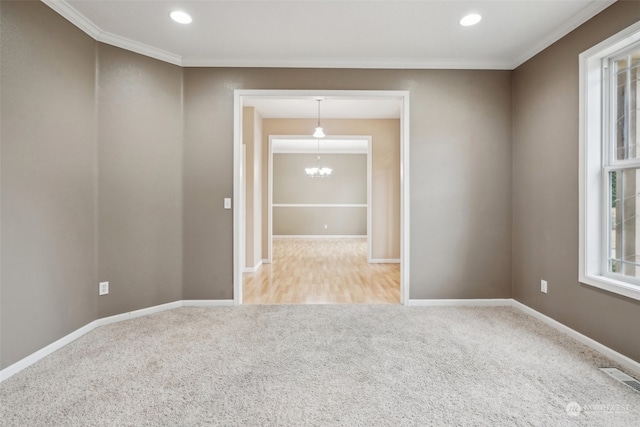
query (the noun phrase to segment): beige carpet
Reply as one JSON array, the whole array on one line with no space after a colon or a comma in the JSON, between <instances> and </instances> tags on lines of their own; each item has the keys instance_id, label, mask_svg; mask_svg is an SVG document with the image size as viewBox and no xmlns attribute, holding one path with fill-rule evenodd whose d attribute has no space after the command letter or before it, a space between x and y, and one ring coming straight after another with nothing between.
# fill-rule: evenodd
<instances>
[{"instance_id":1,"label":"beige carpet","mask_svg":"<svg viewBox=\"0 0 640 427\"><path fill-rule=\"evenodd\" d=\"M309 305L305 306L244 306L237 308L181 308L96 329L85 336L0 384L0 424L4 426L121 426L125 425L184 426L208 425L235 426L410 426L439 425L507 426L516 425L561 426L639 426L640 394L599 371L597 367L616 366L611 361L517 310L509 308L423 308L398 306Z\"/></svg>"}]
</instances>

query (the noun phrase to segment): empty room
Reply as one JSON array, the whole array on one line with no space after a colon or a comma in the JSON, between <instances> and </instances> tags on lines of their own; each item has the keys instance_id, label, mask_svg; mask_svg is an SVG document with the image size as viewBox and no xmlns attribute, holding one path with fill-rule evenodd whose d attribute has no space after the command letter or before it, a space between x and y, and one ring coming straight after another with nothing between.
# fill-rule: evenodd
<instances>
[{"instance_id":1,"label":"empty room","mask_svg":"<svg viewBox=\"0 0 640 427\"><path fill-rule=\"evenodd\" d=\"M640 415L640 318L639 197L640 2L627 0L327 1L150 1L1 0L0 9L0 426L158 425L311 426L535 425L636 426Z\"/></svg>"}]
</instances>

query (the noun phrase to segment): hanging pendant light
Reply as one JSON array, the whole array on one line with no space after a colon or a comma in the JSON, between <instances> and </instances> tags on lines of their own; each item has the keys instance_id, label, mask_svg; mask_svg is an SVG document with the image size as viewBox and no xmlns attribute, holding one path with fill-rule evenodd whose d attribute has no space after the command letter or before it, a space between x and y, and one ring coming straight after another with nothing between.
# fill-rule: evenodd
<instances>
[{"instance_id":1,"label":"hanging pendant light","mask_svg":"<svg viewBox=\"0 0 640 427\"><path fill-rule=\"evenodd\" d=\"M320 150L319 139L317 138L317 166L312 167L308 168L305 168L306 175L311 178L322 178L330 176L332 172L332 169L328 167L322 167L320 161Z\"/></svg>"},{"instance_id":2,"label":"hanging pendant light","mask_svg":"<svg viewBox=\"0 0 640 427\"><path fill-rule=\"evenodd\" d=\"M313 136L315 138L324 138L325 136L323 129L320 124L320 102L324 99L320 98L317 98L318 106L318 117L317 126L314 131Z\"/></svg>"}]
</instances>

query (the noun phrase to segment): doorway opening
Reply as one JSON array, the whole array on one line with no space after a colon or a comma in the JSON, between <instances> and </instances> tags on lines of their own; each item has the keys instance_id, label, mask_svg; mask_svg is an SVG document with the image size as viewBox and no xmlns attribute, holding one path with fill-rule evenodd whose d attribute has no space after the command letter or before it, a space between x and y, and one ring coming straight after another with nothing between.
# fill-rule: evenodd
<instances>
[{"instance_id":1,"label":"doorway opening","mask_svg":"<svg viewBox=\"0 0 640 427\"><path fill-rule=\"evenodd\" d=\"M273 232L273 208L278 209L285 218L288 212L298 209L295 219L301 215L299 210L311 212L314 208L327 209L339 209L366 210L366 262L396 262L400 278L399 303L407 304L409 292L409 181L408 177L409 93L405 91L301 91L279 90L236 90L234 100L234 242L234 304L243 304L243 274L248 264L253 266L256 260L245 259L245 256L251 257L253 253L251 248L253 244L251 234L256 229L248 229L244 226L253 227L252 219L247 220L246 213L255 212L255 207L249 206L254 202L250 188L252 184L261 185L269 197L267 213L269 217L263 224L268 224L268 244L263 252L263 256L256 265L256 270L263 262L269 263L273 256L272 236ZM289 134L280 137L269 132L269 151L262 154L269 160L269 164L263 164L269 173L269 183L257 184L257 176L250 170L254 165L245 165L245 137L252 131L243 128L244 121L243 112L246 106L265 105L270 102L278 106L288 105L296 107L296 111L303 110L297 107L318 97L333 100L343 111L347 108L356 109L357 113L340 112L340 117L353 118L348 114L360 114L359 118L364 118L365 111L392 107L397 109L396 116L399 120L399 168L396 173L399 181L399 259L393 260L373 259L371 234L375 229L379 235L383 227L372 225L371 216L371 169L370 162L371 138L360 136L339 137L334 135L326 140L329 146L331 139L336 140L349 138L367 142L367 194L365 203L340 203L340 206L308 206L313 204L280 203L272 201L273 141L282 141L275 145L289 148L298 136ZM298 115L290 118L310 118L311 116ZM378 238L379 245L386 239ZM281 117L291 117L291 109L288 114ZM330 234L328 230L317 234ZM331 237L346 237L339 234ZM383 211L377 218L384 216Z\"/></svg>"},{"instance_id":2,"label":"doorway opening","mask_svg":"<svg viewBox=\"0 0 640 427\"><path fill-rule=\"evenodd\" d=\"M278 135L269 135L268 151L267 242L266 263L272 262L274 234L277 238L298 237L326 237L336 238L365 237L367 242L367 260L372 263L371 220L372 180L371 171L371 136L342 136L332 135L322 139L322 149L316 148L317 141L306 136ZM314 164L313 156L317 156L329 161L338 176L316 179L296 180L298 171L291 168L302 168ZM350 217L343 226L336 229L325 217L327 210L333 217L347 214ZM292 226L289 220L296 217L296 224ZM274 211L278 219L274 230ZM321 199L316 198L319 190Z\"/></svg>"}]
</instances>

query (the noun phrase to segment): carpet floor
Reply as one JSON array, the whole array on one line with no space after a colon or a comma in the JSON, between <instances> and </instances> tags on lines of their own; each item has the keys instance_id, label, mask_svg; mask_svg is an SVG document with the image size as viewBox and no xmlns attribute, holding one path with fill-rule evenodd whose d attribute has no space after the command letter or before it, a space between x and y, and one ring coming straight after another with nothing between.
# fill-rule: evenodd
<instances>
[{"instance_id":1,"label":"carpet floor","mask_svg":"<svg viewBox=\"0 0 640 427\"><path fill-rule=\"evenodd\" d=\"M229 426L501 426L524 425L547 426L640 426L640 394L596 369L617 365L596 352L518 310L506 307L405 307L398 305L276 305L205 308L180 308L98 328L0 384L0 424L4 426L184 426L212 425Z\"/></svg>"}]
</instances>

